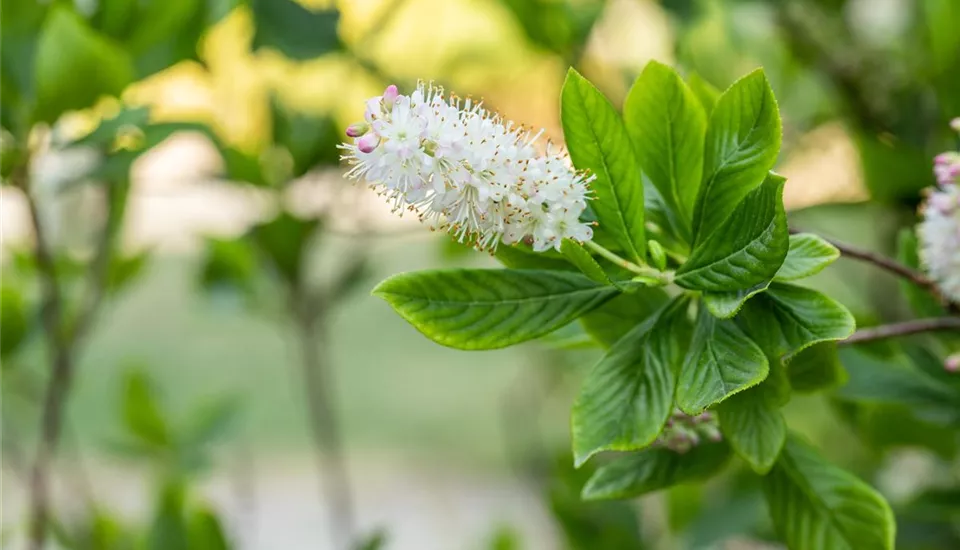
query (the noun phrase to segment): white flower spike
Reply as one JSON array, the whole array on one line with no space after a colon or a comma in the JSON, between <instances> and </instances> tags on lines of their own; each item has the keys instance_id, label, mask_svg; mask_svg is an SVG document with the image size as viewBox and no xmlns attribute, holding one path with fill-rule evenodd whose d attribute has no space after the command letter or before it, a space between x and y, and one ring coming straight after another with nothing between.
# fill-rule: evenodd
<instances>
[{"instance_id":1,"label":"white flower spike","mask_svg":"<svg viewBox=\"0 0 960 550\"><path fill-rule=\"evenodd\" d=\"M918 227L918 237L921 244L920 255L924 267L946 297L953 302L960 302L960 185L951 184L931 191L922 209L923 219Z\"/></svg>"},{"instance_id":2,"label":"white flower spike","mask_svg":"<svg viewBox=\"0 0 960 550\"><path fill-rule=\"evenodd\" d=\"M340 145L351 168L346 175L352 179L365 181L386 196L396 210L414 210L421 220L481 249L494 250L500 242L510 245L522 240L531 243L535 251L559 249L563 238L584 242L593 238L590 224L579 221L589 197L588 184L593 178L573 169L567 156L548 144L546 153L540 153L534 145L543 131L533 134L486 110L470 99L444 98L443 88L422 84L409 96L399 94L395 85L388 86L383 95L368 99L364 122L351 125L346 132L354 141Z\"/></svg>"},{"instance_id":3,"label":"white flower spike","mask_svg":"<svg viewBox=\"0 0 960 550\"><path fill-rule=\"evenodd\" d=\"M921 209L923 219L917 229L920 245L920 257L924 267L943 293L950 301L960 303L960 152L948 152L938 155L934 160L934 171L938 185L930 190ZM960 119L955 119L952 125L960 133Z\"/></svg>"}]
</instances>

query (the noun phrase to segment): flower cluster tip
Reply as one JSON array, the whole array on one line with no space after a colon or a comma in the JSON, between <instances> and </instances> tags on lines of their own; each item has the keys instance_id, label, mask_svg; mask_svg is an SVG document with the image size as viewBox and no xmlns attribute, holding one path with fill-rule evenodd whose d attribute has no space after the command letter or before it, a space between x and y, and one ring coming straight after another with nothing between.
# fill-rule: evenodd
<instances>
[{"instance_id":1,"label":"flower cluster tip","mask_svg":"<svg viewBox=\"0 0 960 550\"><path fill-rule=\"evenodd\" d=\"M349 125L346 132L351 141L340 145L342 157L350 166L346 177L367 183L384 195L397 211L414 211L427 226L449 232L461 242L467 242L482 250L494 251L499 243L510 245L522 241L531 244L535 251L559 249L563 239L568 238L582 242L591 240L593 235L591 224L580 219L586 208L592 177L573 168L567 155L549 142L543 152L535 145L544 131L533 133L483 108L482 104L471 99L445 98L442 87L421 83L411 95L401 95L395 85L388 86L382 95L367 100L364 121Z\"/></svg>"},{"instance_id":2,"label":"flower cluster tip","mask_svg":"<svg viewBox=\"0 0 960 550\"><path fill-rule=\"evenodd\" d=\"M919 254L923 267L937 284L945 297L952 302L960 303L960 151L950 151L937 155L934 159L934 174L938 184L928 191L921 209L922 220L916 229L920 246ZM950 122L953 129L960 133L960 117Z\"/></svg>"}]
</instances>

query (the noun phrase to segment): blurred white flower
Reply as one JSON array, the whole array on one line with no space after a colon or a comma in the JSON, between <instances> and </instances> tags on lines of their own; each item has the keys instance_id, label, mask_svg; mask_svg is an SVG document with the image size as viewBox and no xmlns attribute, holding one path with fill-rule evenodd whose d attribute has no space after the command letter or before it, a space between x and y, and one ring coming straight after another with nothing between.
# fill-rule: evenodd
<instances>
[{"instance_id":1,"label":"blurred white flower","mask_svg":"<svg viewBox=\"0 0 960 550\"><path fill-rule=\"evenodd\" d=\"M955 302L960 302L960 185L952 183L931 189L921 210L923 218L917 229L920 246L920 258L923 266L947 298Z\"/></svg>"},{"instance_id":2,"label":"blurred white flower","mask_svg":"<svg viewBox=\"0 0 960 550\"><path fill-rule=\"evenodd\" d=\"M34 192L41 195L57 193L69 185L85 179L100 165L102 158L100 151L93 147L87 146L77 146L60 149L52 146L31 158L30 169L30 175L31 187Z\"/></svg>"},{"instance_id":3,"label":"blurred white flower","mask_svg":"<svg viewBox=\"0 0 960 550\"><path fill-rule=\"evenodd\" d=\"M397 211L412 210L425 222L481 249L494 250L499 243L512 244L522 240L529 241L537 251L560 247L563 237L585 242L593 237L591 227L579 219L586 207L590 177L575 171L566 155L548 144L546 153L539 152L534 144L543 132L533 134L490 112L472 100L445 99L442 88L421 84L410 96L399 95L395 86L388 87L382 96L368 99L364 122L351 125L346 131L353 141L340 146L345 152L342 158L352 165L346 177L365 181L382 192Z\"/></svg>"}]
</instances>

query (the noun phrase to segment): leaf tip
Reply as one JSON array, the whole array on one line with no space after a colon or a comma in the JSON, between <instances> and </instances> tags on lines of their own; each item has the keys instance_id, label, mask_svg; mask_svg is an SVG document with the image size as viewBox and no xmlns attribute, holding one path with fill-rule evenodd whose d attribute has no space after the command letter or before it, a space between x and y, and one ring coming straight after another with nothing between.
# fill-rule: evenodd
<instances>
[{"instance_id":1,"label":"leaf tip","mask_svg":"<svg viewBox=\"0 0 960 550\"><path fill-rule=\"evenodd\" d=\"M585 484L580 493L581 499L585 501L595 501L602 500L607 497L604 493L598 490L596 480L596 474L594 474Z\"/></svg>"},{"instance_id":2,"label":"leaf tip","mask_svg":"<svg viewBox=\"0 0 960 550\"><path fill-rule=\"evenodd\" d=\"M389 302L388 296L391 292L390 291L394 278L395 277L391 276L377 284L374 288L370 290L370 295L377 297Z\"/></svg>"},{"instance_id":3,"label":"leaf tip","mask_svg":"<svg viewBox=\"0 0 960 550\"><path fill-rule=\"evenodd\" d=\"M573 446L574 450L574 468L577 469L581 468L591 457L598 453L602 449L595 449L587 450L579 449L575 441Z\"/></svg>"},{"instance_id":4,"label":"leaf tip","mask_svg":"<svg viewBox=\"0 0 960 550\"><path fill-rule=\"evenodd\" d=\"M567 69L565 79L565 83L573 79L583 79L584 77L572 66Z\"/></svg>"}]
</instances>

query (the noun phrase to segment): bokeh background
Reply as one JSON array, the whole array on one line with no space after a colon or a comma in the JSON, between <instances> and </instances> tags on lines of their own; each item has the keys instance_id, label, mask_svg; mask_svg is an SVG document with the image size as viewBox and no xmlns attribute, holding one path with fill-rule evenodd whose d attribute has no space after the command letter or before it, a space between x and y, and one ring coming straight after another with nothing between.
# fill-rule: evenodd
<instances>
[{"instance_id":1,"label":"bokeh background","mask_svg":"<svg viewBox=\"0 0 960 550\"><path fill-rule=\"evenodd\" d=\"M467 353L442 348L425 339L368 292L382 277L402 271L454 265L495 265L495 261L393 215L378 195L344 180L335 147L347 125L362 118L363 101L393 82L406 92L421 78L478 98L516 122L540 128L560 143L559 92L567 67L575 66L619 105L647 60L660 60L722 89L758 65L766 68L784 119L785 146L777 169L788 178L785 197L792 225L893 254L899 229L914 222L921 189L932 184L931 157L956 142L947 121L960 114L960 6L956 0L342 0L2 1L4 152L30 150L29 184L65 278L81 279L109 209L102 181L123 181L126 208L116 227L116 256L103 306L78 357L54 482L60 545L73 548L121 548L80 542L101 527L154 541L152 548L179 547L158 534L193 505L219 521L232 549L335 549L330 535L376 541L391 549L510 548L774 548L758 489L736 473L703 490L683 486L633 505L583 505L575 498L585 474L569 467L569 409L578 381L600 352L562 336L508 350ZM40 397L49 364L38 320L39 282L30 252L34 237L22 188L3 185L1 198L4 319L2 545L20 548L24 536L25 473L36 442ZM943 480L956 479L956 431L914 422L891 405L848 414L846 424L829 421L835 398L797 398L788 407L791 425L820 441L828 456L860 473L899 504ZM897 282L843 260L815 279L867 323L902 316ZM158 143L106 175L102 168L125 150L111 141L107 155L65 146L114 117L135 130L129 139ZM56 113L32 125L15 115L51 85L31 86L38 42L55 64L44 69L70 89ZM903 548L948 548L958 540L955 514L943 526L918 528L925 542ZM133 75L88 94L92 82L115 77L114 59L134 64ZM336 502L353 510L352 517L328 513L338 462L346 467ZM95 42L102 58L77 55L74 40Z\"/></svg>"}]
</instances>

